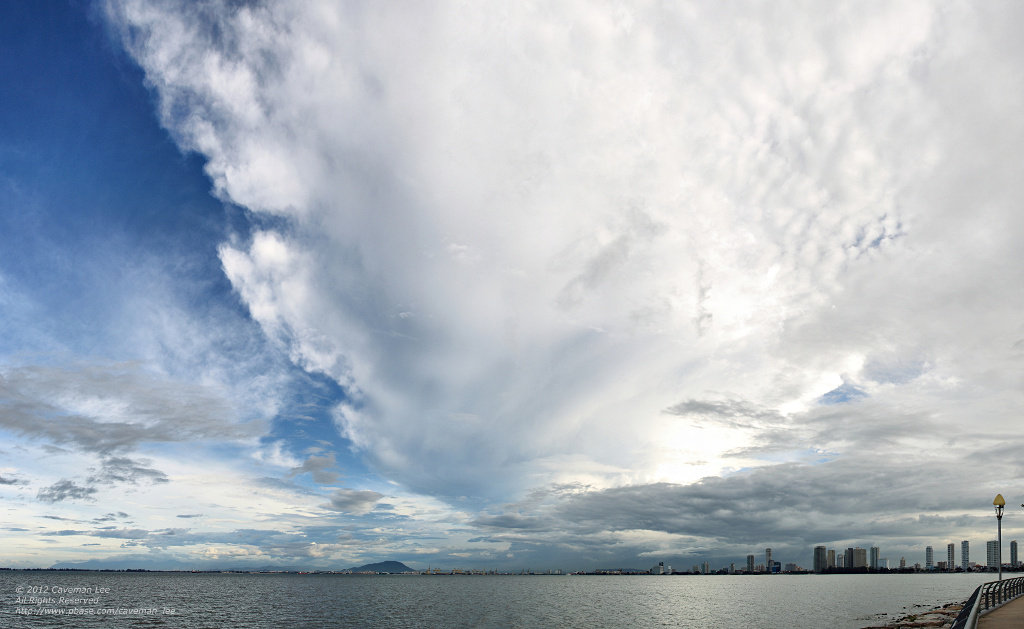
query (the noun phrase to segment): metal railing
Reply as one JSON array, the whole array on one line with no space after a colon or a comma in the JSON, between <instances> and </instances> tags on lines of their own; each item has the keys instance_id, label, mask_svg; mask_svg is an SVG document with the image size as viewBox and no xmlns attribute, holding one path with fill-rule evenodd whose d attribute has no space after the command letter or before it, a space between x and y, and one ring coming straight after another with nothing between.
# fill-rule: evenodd
<instances>
[{"instance_id":1,"label":"metal railing","mask_svg":"<svg viewBox=\"0 0 1024 629\"><path fill-rule=\"evenodd\" d=\"M950 629L976 629L979 617L1001 605L1024 594L1024 576L1015 578L985 583L978 587L965 603L963 608Z\"/></svg>"}]
</instances>

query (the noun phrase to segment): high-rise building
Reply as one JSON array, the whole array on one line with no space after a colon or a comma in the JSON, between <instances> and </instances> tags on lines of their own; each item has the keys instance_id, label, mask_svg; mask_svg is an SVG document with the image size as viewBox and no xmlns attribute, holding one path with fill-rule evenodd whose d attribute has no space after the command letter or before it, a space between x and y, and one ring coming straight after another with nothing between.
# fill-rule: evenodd
<instances>
[{"instance_id":1,"label":"high-rise building","mask_svg":"<svg viewBox=\"0 0 1024 629\"><path fill-rule=\"evenodd\" d=\"M827 550L827 567L832 568L836 567L836 555L835 550Z\"/></svg>"},{"instance_id":2,"label":"high-rise building","mask_svg":"<svg viewBox=\"0 0 1024 629\"><path fill-rule=\"evenodd\" d=\"M962 569L966 572L970 570L969 553L969 541L964 539L961 543L961 563Z\"/></svg>"},{"instance_id":3,"label":"high-rise building","mask_svg":"<svg viewBox=\"0 0 1024 629\"><path fill-rule=\"evenodd\" d=\"M865 568L868 566L867 555L867 550L858 547L853 549L853 568Z\"/></svg>"},{"instance_id":4,"label":"high-rise building","mask_svg":"<svg viewBox=\"0 0 1024 629\"><path fill-rule=\"evenodd\" d=\"M993 569L998 569L1001 562L999 543L997 540L992 540L987 542L986 547L986 566Z\"/></svg>"},{"instance_id":5,"label":"high-rise building","mask_svg":"<svg viewBox=\"0 0 1024 629\"><path fill-rule=\"evenodd\" d=\"M747 556L747 573L751 575L754 571L754 566L755 556L751 554Z\"/></svg>"},{"instance_id":6,"label":"high-rise building","mask_svg":"<svg viewBox=\"0 0 1024 629\"><path fill-rule=\"evenodd\" d=\"M932 546L926 546L926 556L925 569L929 571L934 570L934 554Z\"/></svg>"},{"instance_id":7,"label":"high-rise building","mask_svg":"<svg viewBox=\"0 0 1024 629\"><path fill-rule=\"evenodd\" d=\"M871 547L869 557L869 567L873 570L878 570L879 566L879 559L880 551L879 547Z\"/></svg>"},{"instance_id":8,"label":"high-rise building","mask_svg":"<svg viewBox=\"0 0 1024 629\"><path fill-rule=\"evenodd\" d=\"M767 568L769 575L772 571L772 567L773 563L772 558L772 548L766 548L765 552L766 560L765 564Z\"/></svg>"},{"instance_id":9,"label":"high-rise building","mask_svg":"<svg viewBox=\"0 0 1024 629\"><path fill-rule=\"evenodd\" d=\"M850 548L848 547L845 552L845 558L844 562L846 568L852 568L855 566L854 561L854 548Z\"/></svg>"},{"instance_id":10,"label":"high-rise building","mask_svg":"<svg viewBox=\"0 0 1024 629\"><path fill-rule=\"evenodd\" d=\"M836 561L835 567L840 568L840 569L845 567L845 557L846 557L845 553L841 553L836 555L835 559Z\"/></svg>"},{"instance_id":11,"label":"high-rise building","mask_svg":"<svg viewBox=\"0 0 1024 629\"><path fill-rule=\"evenodd\" d=\"M901 571L905 569L906 567L906 562L905 557L901 557L899 567Z\"/></svg>"},{"instance_id":12,"label":"high-rise building","mask_svg":"<svg viewBox=\"0 0 1024 629\"><path fill-rule=\"evenodd\" d=\"M813 554L813 571L817 573L824 573L827 567L827 550L825 546L815 546Z\"/></svg>"},{"instance_id":13,"label":"high-rise building","mask_svg":"<svg viewBox=\"0 0 1024 629\"><path fill-rule=\"evenodd\" d=\"M955 552L954 554L955 546L953 543L949 543L947 547L947 569L951 571L955 569Z\"/></svg>"},{"instance_id":14,"label":"high-rise building","mask_svg":"<svg viewBox=\"0 0 1024 629\"><path fill-rule=\"evenodd\" d=\"M1012 540L1010 546L1010 553L1011 567L1017 568L1019 564L1018 559L1018 551L1017 540Z\"/></svg>"}]
</instances>

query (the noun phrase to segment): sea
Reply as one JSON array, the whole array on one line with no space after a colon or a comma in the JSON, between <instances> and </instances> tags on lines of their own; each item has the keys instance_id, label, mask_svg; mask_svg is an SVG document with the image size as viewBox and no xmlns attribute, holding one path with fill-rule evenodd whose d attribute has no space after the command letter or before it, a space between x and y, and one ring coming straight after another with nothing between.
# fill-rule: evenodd
<instances>
[{"instance_id":1,"label":"sea","mask_svg":"<svg viewBox=\"0 0 1024 629\"><path fill-rule=\"evenodd\" d=\"M457 627L461 628L554 627L558 628L691 627L731 629L772 628L801 629L861 629L948 603L965 601L977 586L996 577L991 573L941 574L785 575L615 575L351 575L337 574L32 571L0 570L0 627L56 627L289 628L342 627L390 628Z\"/></svg>"}]
</instances>

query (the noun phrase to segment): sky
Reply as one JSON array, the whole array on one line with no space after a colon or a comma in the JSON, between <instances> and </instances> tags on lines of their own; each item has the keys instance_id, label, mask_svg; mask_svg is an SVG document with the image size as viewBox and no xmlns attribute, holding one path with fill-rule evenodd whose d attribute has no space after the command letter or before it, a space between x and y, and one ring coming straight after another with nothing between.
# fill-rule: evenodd
<instances>
[{"instance_id":1,"label":"sky","mask_svg":"<svg viewBox=\"0 0 1024 629\"><path fill-rule=\"evenodd\" d=\"M975 562L995 532L992 498L1005 495L1004 540L1024 535L1024 432L1019 429L1024 399L1024 118L1024 5L1011 2L615 2L510 3L310 1L61 0L0 5L0 565L181 569L282 566L331 570L391 559L416 568L557 569L744 564L748 554L811 566L812 547L880 546L884 559L923 563L925 547L970 540Z\"/></svg>"}]
</instances>

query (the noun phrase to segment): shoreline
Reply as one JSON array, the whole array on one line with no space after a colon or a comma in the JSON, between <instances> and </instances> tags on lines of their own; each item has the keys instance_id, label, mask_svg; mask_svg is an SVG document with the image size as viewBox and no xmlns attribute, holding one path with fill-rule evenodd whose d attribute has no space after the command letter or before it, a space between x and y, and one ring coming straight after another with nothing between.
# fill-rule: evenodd
<instances>
[{"instance_id":1,"label":"shoreline","mask_svg":"<svg viewBox=\"0 0 1024 629\"><path fill-rule=\"evenodd\" d=\"M901 629L924 628L936 628L941 629L951 627L963 607L964 602L954 602L917 613L906 613L897 619L880 624L866 626L862 629Z\"/></svg>"}]
</instances>

